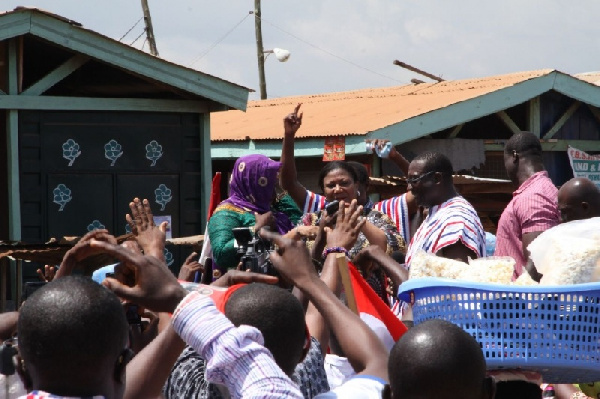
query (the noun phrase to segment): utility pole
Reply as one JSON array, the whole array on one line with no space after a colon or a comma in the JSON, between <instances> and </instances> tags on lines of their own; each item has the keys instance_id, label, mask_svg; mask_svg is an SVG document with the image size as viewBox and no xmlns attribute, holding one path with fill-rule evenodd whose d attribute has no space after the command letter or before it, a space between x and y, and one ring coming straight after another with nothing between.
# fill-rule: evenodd
<instances>
[{"instance_id":1,"label":"utility pole","mask_svg":"<svg viewBox=\"0 0 600 399\"><path fill-rule=\"evenodd\" d=\"M264 66L265 60L264 55L264 51L262 38L261 19L261 0L255 0L255 8L254 12L255 18L255 29L257 50L257 54L259 77L259 81L260 95L263 100L267 98L266 83Z\"/></svg>"},{"instance_id":2,"label":"utility pole","mask_svg":"<svg viewBox=\"0 0 600 399\"><path fill-rule=\"evenodd\" d=\"M149 8L148 4L148 0L141 0L144 18L145 24L145 29L147 38L149 45L150 51L152 55L157 56L159 55L156 45L155 37L154 36L152 22Z\"/></svg>"}]
</instances>

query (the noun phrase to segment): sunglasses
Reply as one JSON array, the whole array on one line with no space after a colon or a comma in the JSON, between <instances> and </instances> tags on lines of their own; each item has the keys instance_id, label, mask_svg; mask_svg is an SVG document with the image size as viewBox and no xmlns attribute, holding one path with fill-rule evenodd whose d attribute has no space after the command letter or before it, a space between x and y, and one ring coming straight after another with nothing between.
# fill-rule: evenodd
<instances>
[{"instance_id":1,"label":"sunglasses","mask_svg":"<svg viewBox=\"0 0 600 399\"><path fill-rule=\"evenodd\" d=\"M417 177L409 178L406 179L406 182L409 184L413 185L419 182L426 177L437 172L433 171L430 171Z\"/></svg>"}]
</instances>

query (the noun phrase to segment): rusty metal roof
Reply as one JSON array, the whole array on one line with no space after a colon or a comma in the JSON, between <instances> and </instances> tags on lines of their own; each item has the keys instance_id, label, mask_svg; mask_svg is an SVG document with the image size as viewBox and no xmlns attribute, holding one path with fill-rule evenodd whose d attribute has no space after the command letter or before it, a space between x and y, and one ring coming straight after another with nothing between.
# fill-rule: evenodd
<instances>
[{"instance_id":1,"label":"rusty metal roof","mask_svg":"<svg viewBox=\"0 0 600 399\"><path fill-rule=\"evenodd\" d=\"M573 75L577 78L585 81L589 83L596 84L594 85L600 86L600 71L596 71L592 72L589 72Z\"/></svg>"},{"instance_id":2,"label":"rusty metal roof","mask_svg":"<svg viewBox=\"0 0 600 399\"><path fill-rule=\"evenodd\" d=\"M230 111L216 114L211 117L211 141L262 140L281 139L283 134L283 119L287 113L291 112L297 103L302 103L302 110L305 115L302 126L297 135L298 138L357 135L362 135L450 105L465 101L533 79L551 74L554 70L546 69L490 77L370 89L313 95L287 97L249 102L246 112Z\"/></svg>"}]
</instances>

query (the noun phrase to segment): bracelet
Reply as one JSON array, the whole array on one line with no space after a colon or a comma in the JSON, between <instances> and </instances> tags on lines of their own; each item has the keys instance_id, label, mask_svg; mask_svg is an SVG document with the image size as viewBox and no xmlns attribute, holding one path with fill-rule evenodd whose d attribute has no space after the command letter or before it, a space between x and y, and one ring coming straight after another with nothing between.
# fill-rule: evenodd
<instances>
[{"instance_id":1,"label":"bracelet","mask_svg":"<svg viewBox=\"0 0 600 399\"><path fill-rule=\"evenodd\" d=\"M574 392L570 397L570 399L585 399L590 398L582 392Z\"/></svg>"},{"instance_id":2,"label":"bracelet","mask_svg":"<svg viewBox=\"0 0 600 399\"><path fill-rule=\"evenodd\" d=\"M325 259L329 254L334 253L344 253L347 258L350 258L348 250L342 247L329 247L324 250L322 254L322 259L325 260Z\"/></svg>"}]
</instances>

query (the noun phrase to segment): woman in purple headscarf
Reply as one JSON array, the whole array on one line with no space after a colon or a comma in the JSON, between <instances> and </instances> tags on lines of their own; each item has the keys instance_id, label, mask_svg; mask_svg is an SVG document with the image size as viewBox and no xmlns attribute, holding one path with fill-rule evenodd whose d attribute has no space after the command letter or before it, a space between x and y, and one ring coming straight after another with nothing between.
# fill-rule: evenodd
<instances>
[{"instance_id":1,"label":"woman in purple headscarf","mask_svg":"<svg viewBox=\"0 0 600 399\"><path fill-rule=\"evenodd\" d=\"M208 223L208 233L213 253L213 259L220 269L230 269L236 267L240 258L234 245L233 227L251 227L255 232L263 227L268 226L274 231L284 234L291 230L298 222L303 215L289 195L285 195L278 198L275 190L281 163L262 155L255 154L239 158L236 162L231 176L229 197L218 205Z\"/></svg>"}]
</instances>

